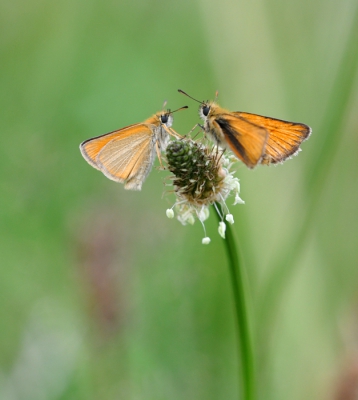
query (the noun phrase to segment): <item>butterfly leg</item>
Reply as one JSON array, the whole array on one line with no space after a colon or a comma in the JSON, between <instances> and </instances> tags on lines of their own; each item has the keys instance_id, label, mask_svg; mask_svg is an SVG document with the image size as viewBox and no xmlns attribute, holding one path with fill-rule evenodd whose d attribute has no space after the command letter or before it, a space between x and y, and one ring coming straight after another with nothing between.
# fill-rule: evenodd
<instances>
[{"instance_id":1,"label":"butterfly leg","mask_svg":"<svg viewBox=\"0 0 358 400\"><path fill-rule=\"evenodd\" d=\"M162 163L161 154L159 144L157 140L155 146L157 155L160 163L160 167L163 169L165 169Z\"/></svg>"},{"instance_id":2,"label":"butterfly leg","mask_svg":"<svg viewBox=\"0 0 358 400\"><path fill-rule=\"evenodd\" d=\"M203 131L204 131L204 135L205 135L205 131L203 126L200 124L198 123L194 125L194 127L184 136L190 136L193 131L198 127ZM197 137L200 132L199 130L194 136L194 137L190 138L193 140Z\"/></svg>"},{"instance_id":3,"label":"butterfly leg","mask_svg":"<svg viewBox=\"0 0 358 400\"><path fill-rule=\"evenodd\" d=\"M179 139L177 138L181 139L184 137L171 128L165 127L167 128L165 128L168 133L175 138Z\"/></svg>"},{"instance_id":4,"label":"butterfly leg","mask_svg":"<svg viewBox=\"0 0 358 400\"><path fill-rule=\"evenodd\" d=\"M197 128L198 124L193 125L195 126L184 136L190 136L191 133Z\"/></svg>"}]
</instances>

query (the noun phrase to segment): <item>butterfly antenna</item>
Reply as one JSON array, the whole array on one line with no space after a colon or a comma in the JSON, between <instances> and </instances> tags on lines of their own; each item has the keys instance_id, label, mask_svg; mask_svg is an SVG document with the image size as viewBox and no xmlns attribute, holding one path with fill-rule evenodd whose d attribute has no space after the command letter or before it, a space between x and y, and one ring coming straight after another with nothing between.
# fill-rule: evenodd
<instances>
[{"instance_id":1,"label":"butterfly antenna","mask_svg":"<svg viewBox=\"0 0 358 400\"><path fill-rule=\"evenodd\" d=\"M169 113L171 114L178 111L185 109L189 108L187 107L189 106L184 106L182 107L181 107L173 111L168 110Z\"/></svg>"},{"instance_id":2,"label":"butterfly antenna","mask_svg":"<svg viewBox=\"0 0 358 400\"><path fill-rule=\"evenodd\" d=\"M198 101L198 100L192 97L183 91L184 90L178 89L178 93L179 92L183 94L197 102L201 104L203 104L203 103L202 101Z\"/></svg>"}]
</instances>

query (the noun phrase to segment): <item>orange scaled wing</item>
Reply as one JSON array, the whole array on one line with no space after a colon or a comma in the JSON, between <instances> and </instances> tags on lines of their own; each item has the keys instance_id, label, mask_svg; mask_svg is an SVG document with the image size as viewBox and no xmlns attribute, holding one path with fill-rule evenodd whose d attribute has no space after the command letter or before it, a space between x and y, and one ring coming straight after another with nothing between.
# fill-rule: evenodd
<instances>
[{"instance_id":1,"label":"orange scaled wing","mask_svg":"<svg viewBox=\"0 0 358 400\"><path fill-rule=\"evenodd\" d=\"M81 153L90 165L103 172L104 175L110 179L125 184L125 189L140 190L143 183L150 171L154 162L155 142L156 138L154 132L155 126L141 123L129 126L119 130L94 138L87 140L80 145Z\"/></svg>"},{"instance_id":2,"label":"orange scaled wing","mask_svg":"<svg viewBox=\"0 0 358 400\"><path fill-rule=\"evenodd\" d=\"M221 129L230 148L238 158L246 164L250 168L255 167L261 159L264 152L268 136L266 129L256 125L239 116L238 113L224 113L217 116L212 124L217 124Z\"/></svg>"},{"instance_id":3,"label":"orange scaled wing","mask_svg":"<svg viewBox=\"0 0 358 400\"><path fill-rule=\"evenodd\" d=\"M299 150L299 147L302 142L308 138L311 132L311 128L304 124L291 122L253 114L241 112L235 112L234 115L256 125L256 126L265 128L268 132L268 137L265 150L261 162L263 164L277 163L282 162L289 157L296 154Z\"/></svg>"},{"instance_id":4,"label":"orange scaled wing","mask_svg":"<svg viewBox=\"0 0 358 400\"><path fill-rule=\"evenodd\" d=\"M122 137L122 138L130 136L134 133L142 131L144 126L145 129L147 125L141 124L133 124L119 130L112 131L112 132L89 139L85 141L80 144L80 149L81 153L87 162L93 167L97 169L101 169L97 165L97 157L102 148L115 138Z\"/></svg>"}]
</instances>

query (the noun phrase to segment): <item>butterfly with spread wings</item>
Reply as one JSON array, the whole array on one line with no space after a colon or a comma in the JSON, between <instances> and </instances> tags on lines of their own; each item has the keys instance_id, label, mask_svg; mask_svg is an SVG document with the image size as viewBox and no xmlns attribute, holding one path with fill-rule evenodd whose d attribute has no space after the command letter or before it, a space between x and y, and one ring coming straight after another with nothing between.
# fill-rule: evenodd
<instances>
[{"instance_id":1,"label":"butterfly with spread wings","mask_svg":"<svg viewBox=\"0 0 358 400\"><path fill-rule=\"evenodd\" d=\"M204 122L203 129L206 135L210 138L220 147L230 149L247 167L252 168L259 164L265 164L267 165L281 163L291 156L297 154L300 149L301 143L308 138L311 133L311 128L305 124L286 121L244 112L232 112L222 108L214 101L201 102L191 97L181 90L178 91L200 103L199 114Z\"/></svg>"}]
</instances>

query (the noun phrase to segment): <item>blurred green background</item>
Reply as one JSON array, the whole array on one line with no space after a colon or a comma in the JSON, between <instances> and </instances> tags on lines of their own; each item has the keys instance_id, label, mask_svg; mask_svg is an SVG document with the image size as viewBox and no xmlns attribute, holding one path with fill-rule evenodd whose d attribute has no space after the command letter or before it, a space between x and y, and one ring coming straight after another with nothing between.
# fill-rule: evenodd
<instances>
[{"instance_id":1,"label":"blurred green background","mask_svg":"<svg viewBox=\"0 0 358 400\"><path fill-rule=\"evenodd\" d=\"M14 0L0 2L0 114L1 118L0 277L0 399L144 399L238 399L235 324L231 290L224 249L213 217L206 223L211 245L201 246L202 230L200 224L183 227L178 221L166 219L165 211L175 198L163 196L165 172L153 171L140 192L128 192L89 166L81 156L78 147L81 141L145 119L160 109L165 99L171 109L187 104L191 108L175 115L174 128L183 135L198 121L197 104L176 92L179 87L200 100L212 99L217 89L222 107L307 123L314 131L299 156L276 167L259 167L252 171L239 164L238 171L245 205L230 206L236 220L234 227L250 282L259 400L331 399L350 400L358 386L358 241L357 180L358 163L357 0L324 0L191 1L67 0L55 2Z\"/></svg>"}]
</instances>

